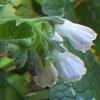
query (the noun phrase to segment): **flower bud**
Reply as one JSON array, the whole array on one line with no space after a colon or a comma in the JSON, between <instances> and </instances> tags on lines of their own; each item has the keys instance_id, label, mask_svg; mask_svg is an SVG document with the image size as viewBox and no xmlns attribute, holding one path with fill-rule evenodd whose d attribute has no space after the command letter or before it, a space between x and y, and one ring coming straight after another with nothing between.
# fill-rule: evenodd
<instances>
[{"instance_id":1,"label":"flower bud","mask_svg":"<svg viewBox=\"0 0 100 100\"><path fill-rule=\"evenodd\" d=\"M55 27L55 31L57 32L62 36L68 38L73 47L77 50L84 52L90 48L93 44L93 40L95 40L97 35L93 30L85 26L78 24L73 23L67 20L66 21L65 19L63 24L56 24Z\"/></svg>"},{"instance_id":2,"label":"flower bud","mask_svg":"<svg viewBox=\"0 0 100 100\"><path fill-rule=\"evenodd\" d=\"M63 40L63 39L56 31L52 37L52 40L58 42L62 42Z\"/></svg>"},{"instance_id":3,"label":"flower bud","mask_svg":"<svg viewBox=\"0 0 100 100\"><path fill-rule=\"evenodd\" d=\"M74 55L73 54L66 51L67 52L62 53L56 50L55 49L52 53L53 57L55 60L57 67L57 69L60 75L64 80L70 81L74 82L72 81L77 81L81 79L84 74L86 73L86 69L84 64L82 60L78 57Z\"/></svg>"},{"instance_id":4,"label":"flower bud","mask_svg":"<svg viewBox=\"0 0 100 100\"><path fill-rule=\"evenodd\" d=\"M58 73L56 69L52 63L49 64L51 65L47 65L50 67L44 67L43 69L39 69L38 72L38 73L34 78L34 80L38 86L41 86L42 88L47 87L49 87L55 84L58 76Z\"/></svg>"}]
</instances>

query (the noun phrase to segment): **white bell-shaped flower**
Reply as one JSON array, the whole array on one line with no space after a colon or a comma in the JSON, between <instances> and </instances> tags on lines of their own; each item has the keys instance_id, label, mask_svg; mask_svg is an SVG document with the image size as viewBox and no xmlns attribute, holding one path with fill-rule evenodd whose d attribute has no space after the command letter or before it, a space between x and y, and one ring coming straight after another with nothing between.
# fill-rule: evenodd
<instances>
[{"instance_id":1,"label":"white bell-shaped flower","mask_svg":"<svg viewBox=\"0 0 100 100\"><path fill-rule=\"evenodd\" d=\"M77 50L84 52L90 48L93 44L93 40L95 40L97 35L91 28L78 24L73 23L70 21L66 20L65 19L63 24L56 24L55 27L55 31L57 32L62 36L68 38L74 48Z\"/></svg>"},{"instance_id":2,"label":"white bell-shaped flower","mask_svg":"<svg viewBox=\"0 0 100 100\"><path fill-rule=\"evenodd\" d=\"M57 76L58 78L58 73L55 67L51 62L50 65L45 66L44 68L40 68L38 71L38 73L34 78L34 80L39 87L40 85L43 89L45 87L49 87L55 84L56 84Z\"/></svg>"},{"instance_id":3,"label":"white bell-shaped flower","mask_svg":"<svg viewBox=\"0 0 100 100\"><path fill-rule=\"evenodd\" d=\"M83 61L78 57L73 54L66 51L67 52L62 53L56 50L55 49L52 53L52 55L55 60L57 67L56 66L58 73L59 71L59 75L65 80L73 82L76 81L80 80L85 73L86 73L86 69Z\"/></svg>"}]
</instances>

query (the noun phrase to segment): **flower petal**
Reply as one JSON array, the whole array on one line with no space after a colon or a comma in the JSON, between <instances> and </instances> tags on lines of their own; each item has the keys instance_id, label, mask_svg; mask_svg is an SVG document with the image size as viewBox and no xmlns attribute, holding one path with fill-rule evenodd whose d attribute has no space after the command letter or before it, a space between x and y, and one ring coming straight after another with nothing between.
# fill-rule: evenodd
<instances>
[{"instance_id":1,"label":"flower petal","mask_svg":"<svg viewBox=\"0 0 100 100\"><path fill-rule=\"evenodd\" d=\"M62 36L68 38L72 45L76 50L84 52L90 48L93 44L93 40L95 40L97 35L93 30L85 26L78 24L73 23L67 20L66 21L65 19L63 24L55 25L55 31L56 31Z\"/></svg>"},{"instance_id":2,"label":"flower petal","mask_svg":"<svg viewBox=\"0 0 100 100\"><path fill-rule=\"evenodd\" d=\"M52 63L50 63L50 66L46 68L46 66L44 69L40 69L38 70L38 74L34 77L34 81L35 81L37 85L41 86L42 88L47 87L49 87L55 84L56 84L57 76L58 78L58 73L56 69Z\"/></svg>"},{"instance_id":3,"label":"flower petal","mask_svg":"<svg viewBox=\"0 0 100 100\"><path fill-rule=\"evenodd\" d=\"M86 73L86 69L83 61L78 57L67 51L67 52L62 53L56 50L54 50L52 54L52 55L54 58L56 62L57 67L56 67L59 73L62 78L68 81L77 81L81 79L83 75L87 74Z\"/></svg>"}]
</instances>

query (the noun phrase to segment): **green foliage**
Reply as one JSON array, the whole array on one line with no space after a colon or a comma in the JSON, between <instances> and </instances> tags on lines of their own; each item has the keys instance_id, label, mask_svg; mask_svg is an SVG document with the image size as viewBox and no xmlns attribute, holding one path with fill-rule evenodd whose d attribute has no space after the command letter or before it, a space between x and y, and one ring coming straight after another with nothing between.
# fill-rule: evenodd
<instances>
[{"instance_id":1,"label":"green foliage","mask_svg":"<svg viewBox=\"0 0 100 100\"><path fill-rule=\"evenodd\" d=\"M74 13L72 5L70 1L71 0L53 0L51 3L51 0L45 0L45 1L42 5L42 10L44 14L51 16L56 16L65 17L65 18L73 20L77 18L75 18L75 13Z\"/></svg>"},{"instance_id":2,"label":"green foliage","mask_svg":"<svg viewBox=\"0 0 100 100\"><path fill-rule=\"evenodd\" d=\"M2 68L10 64L10 62L11 64L13 60L5 56L4 57L0 57L0 68Z\"/></svg>"},{"instance_id":3,"label":"green foliage","mask_svg":"<svg viewBox=\"0 0 100 100\"><path fill-rule=\"evenodd\" d=\"M54 29L50 26L52 25L53 26L55 22L60 23L57 18L51 17L53 16L57 16L69 19L73 21L77 21L78 18L80 22L81 23L91 27L99 33L100 31L100 19L99 21L100 15L99 11L100 7L100 1L98 0L87 0L82 2L79 6L75 6L68 0L22 0L22 2L15 0L0 0L0 100L44 100L49 98L51 100L93 100L93 98L96 98L96 100L100 100L100 80L99 76L100 72L100 66L95 59L95 56L89 51L84 54L79 52L78 52L72 48L70 44L67 44L67 48L76 55L81 57L85 63L87 67L87 74L81 81L74 83L69 83L65 82L62 80L58 80L58 83L52 87L46 90L45 89L43 90L39 87L35 86L31 87L29 86L31 81L33 81L33 77L30 73L30 68L33 75L35 73L36 65L38 58L38 56L36 60L35 56L35 53L38 53L40 58L42 58L44 64L45 61L51 58L49 49L53 48L52 45L59 49L59 51L63 51L63 48L60 47L58 43L52 43L48 37L52 36L54 31ZM99 45L100 41L100 37L98 34L98 38L95 42L94 50L95 49L97 55L99 55L100 53L100 47ZM10 4L12 8L2 11L3 7L8 3ZM75 4L82 0L73 0L73 4ZM39 17L44 15L47 16L51 16L49 17ZM37 90L41 90L41 91L34 91L35 87L36 89ZM14 9L14 13L11 13L12 9ZM68 43L67 39L65 43ZM10 16L5 16L8 15ZM77 20L76 18L77 15Z\"/></svg>"},{"instance_id":4,"label":"green foliage","mask_svg":"<svg viewBox=\"0 0 100 100\"><path fill-rule=\"evenodd\" d=\"M13 39L17 39L24 38L32 36L31 29L28 25L24 23L17 26L15 21L11 21L4 23L0 25L0 40L6 40Z\"/></svg>"},{"instance_id":5,"label":"green foliage","mask_svg":"<svg viewBox=\"0 0 100 100\"><path fill-rule=\"evenodd\" d=\"M54 15L60 16L64 16L64 11L63 0L62 1L60 0L53 0L53 2L50 1L52 0L46 0L42 7L43 13L50 16L56 16Z\"/></svg>"},{"instance_id":6,"label":"green foliage","mask_svg":"<svg viewBox=\"0 0 100 100\"><path fill-rule=\"evenodd\" d=\"M5 80L4 78L0 77L0 91L1 95L0 93L0 99L3 100L23 100L23 98L18 92L15 88L16 87L14 87Z\"/></svg>"},{"instance_id":7,"label":"green foliage","mask_svg":"<svg viewBox=\"0 0 100 100\"><path fill-rule=\"evenodd\" d=\"M29 94L28 82L27 78L29 78L28 75L28 73L27 73L23 75L18 75L16 74L9 77L7 77L7 81L14 87L15 87L16 91L17 91L24 97L28 92Z\"/></svg>"},{"instance_id":8,"label":"green foliage","mask_svg":"<svg viewBox=\"0 0 100 100\"><path fill-rule=\"evenodd\" d=\"M31 94L31 93L25 96L25 100L39 100L43 99L44 100L48 99L49 94L48 96L48 90L41 90L41 91ZM31 95L31 96L30 97L30 95Z\"/></svg>"}]
</instances>

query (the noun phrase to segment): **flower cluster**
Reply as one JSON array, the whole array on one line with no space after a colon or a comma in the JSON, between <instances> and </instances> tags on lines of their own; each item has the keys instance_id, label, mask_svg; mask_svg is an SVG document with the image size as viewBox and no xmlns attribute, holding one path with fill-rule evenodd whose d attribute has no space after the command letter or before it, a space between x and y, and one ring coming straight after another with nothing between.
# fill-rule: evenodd
<instances>
[{"instance_id":1,"label":"flower cluster","mask_svg":"<svg viewBox=\"0 0 100 100\"><path fill-rule=\"evenodd\" d=\"M53 84L55 84L57 79L58 75L64 79L70 82L74 82L79 80L83 77L82 76L86 74L86 68L84 63L80 58L68 51L66 47L64 46L63 41L64 41L63 37L68 39L73 47L75 49L82 52L86 52L93 44L93 40L95 40L97 35L93 30L85 26L78 24L73 23L70 21L63 19L61 19L65 22L61 24L55 24L54 29L55 33L54 34L51 38L51 40L57 42L64 50L64 52L62 52L56 48L54 48L51 50L52 60L53 58L53 63L50 63L50 67L45 70L43 70L39 71L39 74L34 78L36 83L41 86L43 87L50 86Z\"/></svg>"}]
</instances>

